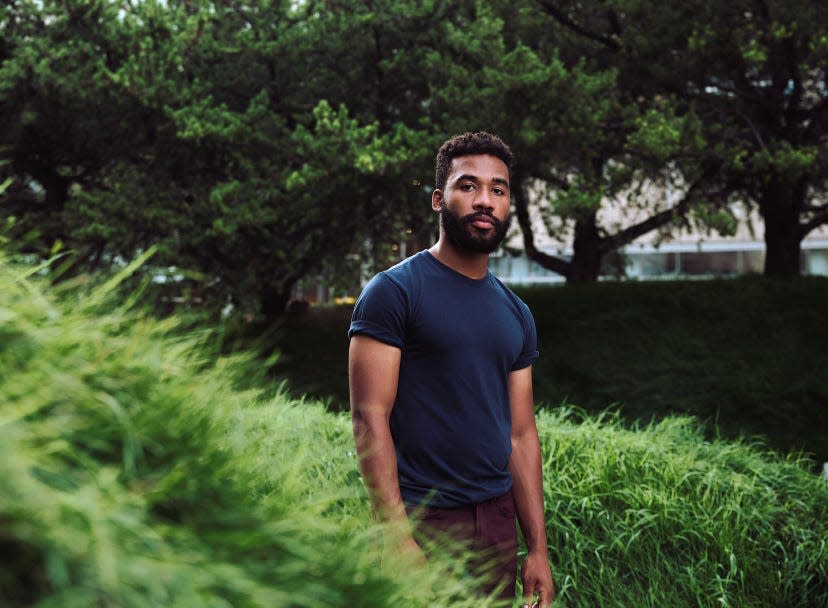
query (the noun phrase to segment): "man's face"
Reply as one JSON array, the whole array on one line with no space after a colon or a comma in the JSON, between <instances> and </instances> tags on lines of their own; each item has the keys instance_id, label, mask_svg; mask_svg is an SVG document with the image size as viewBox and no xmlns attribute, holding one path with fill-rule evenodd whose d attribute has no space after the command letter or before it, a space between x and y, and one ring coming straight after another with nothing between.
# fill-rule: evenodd
<instances>
[{"instance_id":1,"label":"man's face","mask_svg":"<svg viewBox=\"0 0 828 608\"><path fill-rule=\"evenodd\" d=\"M454 158L444 190L435 190L432 200L433 206L440 214L441 225L448 241L458 250L477 253L492 253L500 245L508 230L510 219L510 204L509 174L507 165L497 157L489 155L471 155Z\"/></svg>"}]
</instances>

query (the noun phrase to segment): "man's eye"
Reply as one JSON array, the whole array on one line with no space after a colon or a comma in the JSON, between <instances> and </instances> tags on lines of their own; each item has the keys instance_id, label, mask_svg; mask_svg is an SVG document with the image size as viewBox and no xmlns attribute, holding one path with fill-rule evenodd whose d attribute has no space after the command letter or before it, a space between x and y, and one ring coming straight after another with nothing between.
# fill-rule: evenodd
<instances>
[{"instance_id":1,"label":"man's eye","mask_svg":"<svg viewBox=\"0 0 828 608\"><path fill-rule=\"evenodd\" d=\"M471 191L474 187L474 185L469 183L465 183L467 184L463 184L460 186L461 190L467 191Z\"/></svg>"},{"instance_id":2,"label":"man's eye","mask_svg":"<svg viewBox=\"0 0 828 608\"><path fill-rule=\"evenodd\" d=\"M494 187L493 192L498 195L502 195L506 193L505 192L502 188L495 188Z\"/></svg>"}]
</instances>

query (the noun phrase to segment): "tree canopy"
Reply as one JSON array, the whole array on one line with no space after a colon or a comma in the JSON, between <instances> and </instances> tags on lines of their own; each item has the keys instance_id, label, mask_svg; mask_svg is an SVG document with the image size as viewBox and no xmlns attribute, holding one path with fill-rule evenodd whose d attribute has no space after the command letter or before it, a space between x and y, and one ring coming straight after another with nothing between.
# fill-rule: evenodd
<instances>
[{"instance_id":1,"label":"tree canopy","mask_svg":"<svg viewBox=\"0 0 828 608\"><path fill-rule=\"evenodd\" d=\"M121 6L104 1L7 4L2 70L3 148L16 179L3 211L15 219L13 233L22 250L42 255L63 244L86 269L132 256L153 244L161 245L154 264L190 270L199 291L275 317L298 278L353 253L364 238L384 236L404 217L407 186L425 148L427 131L407 127L402 120L381 120L364 101L373 85L362 82L363 63L347 56L360 50L344 24L311 3L294 7L290 2L240 3L143 2ZM392 214L388 199L402 200Z\"/></svg>"},{"instance_id":2,"label":"tree canopy","mask_svg":"<svg viewBox=\"0 0 828 608\"><path fill-rule=\"evenodd\" d=\"M736 200L757 205L766 224L767 274L798 274L800 240L825 222L828 34L825 11L808 1L741 0L726 6L707 0L666 4L643 0L414 2L410 0L308 1L175 0L116 3L106 0L15 0L0 9L0 172L13 180L0 207L7 233L21 252L44 257L65 251L73 272L126 262L155 244L154 272L172 268L191 292L220 306L229 299L238 309L276 317L296 282L309 274L327 273L332 281L346 282L367 267L387 265L391 245L406 230L429 235L435 226L428 204L434 150L451 133L484 128L498 133L514 148L518 161L513 174L516 212L528 256L575 281L595 280L606 255L653 229L667 233L688 222L725 231L733 227L730 205ZM572 239L573 257L565 260L540 251L533 238L539 218L551 233ZM616 226L605 220L606 201L616 201L626 221Z\"/></svg>"},{"instance_id":3,"label":"tree canopy","mask_svg":"<svg viewBox=\"0 0 828 608\"><path fill-rule=\"evenodd\" d=\"M614 167L601 157L608 149L621 152L616 158L625 171L638 171L648 166L677 167L685 183L691 185L688 194L700 188L708 205L700 217L717 227L726 228L720 221L727 210L716 201L756 204L764 221L766 248L766 275L791 276L799 273L801 240L817 227L828 224L828 158L828 14L818 3L806 1L745 0L725 4L706 0L667 4L645 0L605 0L578 2L536 0L537 11L547 17L564 42L560 46L569 57L594 69L611 69L616 75L610 99L621 98L620 109L604 125L606 135L587 146L606 175L611 177ZM603 235L604 243L620 239Z\"/></svg>"}]
</instances>

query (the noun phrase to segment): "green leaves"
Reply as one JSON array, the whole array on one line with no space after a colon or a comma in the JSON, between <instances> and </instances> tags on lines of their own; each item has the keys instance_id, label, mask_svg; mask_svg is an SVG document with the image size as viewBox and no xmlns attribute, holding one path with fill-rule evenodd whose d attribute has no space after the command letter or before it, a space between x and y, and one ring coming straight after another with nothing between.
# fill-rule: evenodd
<instances>
[{"instance_id":1,"label":"green leaves","mask_svg":"<svg viewBox=\"0 0 828 608\"><path fill-rule=\"evenodd\" d=\"M424 569L381 569L377 538L358 471L350 425L344 417L327 414L321 404L292 400L281 391L265 399L259 390L239 391L232 386L260 365L243 355L215 361L204 336L191 332L182 340L175 317L162 322L146 318L114 299L107 287L43 292L40 281L22 277L31 269L16 267L0 257L0 521L6 551L0 557L0 604L35 604L77 607L103 603L138 608L151 605L264 607L269 606L454 606L468 608L481 605L472 581L460 577L461 564L447 564L430 573ZM433 603L423 597L425 587L434 590Z\"/></svg>"},{"instance_id":2,"label":"green leaves","mask_svg":"<svg viewBox=\"0 0 828 608\"><path fill-rule=\"evenodd\" d=\"M793 187L791 180L808 180L812 187L798 189L815 196L825 155L823 105L827 44L820 16L806 3L770 3L767 16L748 3L723 6L707 2L665 6L648 0L596 1L560 7L548 2L367 2L133 2L48 2L4 4L4 39L0 54L0 158L8 160L0 178L13 177L1 215L14 220L9 237L28 253L47 257L57 241L75 254L75 271L97 269L158 243L158 264L189 268L210 286L208 298L224 306L228 297L255 309L263 295L250 292L254 284L284 299L302 275L332 272L358 289L360 273L387 264L386 252L404 228L423 235L434 233L427 195L435 148L452 133L486 128L500 134L517 153L516 177L528 191L548 191L555 199L556 225L572 228L615 195L646 190L645 184L692 185L699 176L711 174L708 190L715 191L726 183L748 202L758 198L768 175ZM653 218L663 209L637 196L622 213L649 205ZM613 248L631 235L594 241L589 247ZM597 226L586 232L611 237L614 227Z\"/></svg>"},{"instance_id":3,"label":"green leaves","mask_svg":"<svg viewBox=\"0 0 828 608\"><path fill-rule=\"evenodd\" d=\"M628 149L634 154L638 154L663 162L675 156L679 152L682 141L682 134L685 129L685 123L693 117L677 117L668 110L667 114L655 109L649 109L642 115L636 118L634 122L636 130L630 133L627 139Z\"/></svg>"},{"instance_id":4,"label":"green leaves","mask_svg":"<svg viewBox=\"0 0 828 608\"><path fill-rule=\"evenodd\" d=\"M813 171L816 166L821 152L817 146L805 146L797 147L786 141L774 141L767 147L763 147L752 154L752 169L758 176L763 173L782 176L791 182L795 182L803 176Z\"/></svg>"},{"instance_id":5,"label":"green leaves","mask_svg":"<svg viewBox=\"0 0 828 608\"><path fill-rule=\"evenodd\" d=\"M57 3L16 5L8 56L1 65L7 92L0 102L11 108L5 135L17 180L7 212L20 218L13 235L20 237L36 226L38 237L23 246L46 253L58 239L76 251L78 270L132 257L142 249L158 243L157 264L188 268L210 285L209 295L222 307L230 296L240 308L265 309L276 315L297 279L359 250L368 234L395 229L399 218L381 208L389 193L404 192L423 157L425 123L419 115L409 127L402 116L374 116L374 110L391 109L398 99L394 79L365 81L364 56L375 51L373 41L353 32L396 18L389 12L363 13L355 21L336 6L315 8L277 1L248 5L206 2L140 2L121 8L105 1L88 7ZM407 55L391 50L378 59L385 69L403 68ZM55 201L51 206L26 204L27 196ZM425 6L412 13L413 20L427 18L430 8ZM360 264L352 268L355 283ZM398 94L411 96L404 85Z\"/></svg>"}]
</instances>

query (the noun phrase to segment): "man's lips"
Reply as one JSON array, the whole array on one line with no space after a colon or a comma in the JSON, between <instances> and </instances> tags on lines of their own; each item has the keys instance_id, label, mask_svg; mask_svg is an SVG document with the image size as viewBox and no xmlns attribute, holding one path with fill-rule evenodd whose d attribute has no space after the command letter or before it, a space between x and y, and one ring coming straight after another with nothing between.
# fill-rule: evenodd
<instances>
[{"instance_id":1,"label":"man's lips","mask_svg":"<svg viewBox=\"0 0 828 608\"><path fill-rule=\"evenodd\" d=\"M488 217L483 216L480 216L473 218L471 223L476 227L482 229L489 229L494 227L495 223L493 219Z\"/></svg>"}]
</instances>

